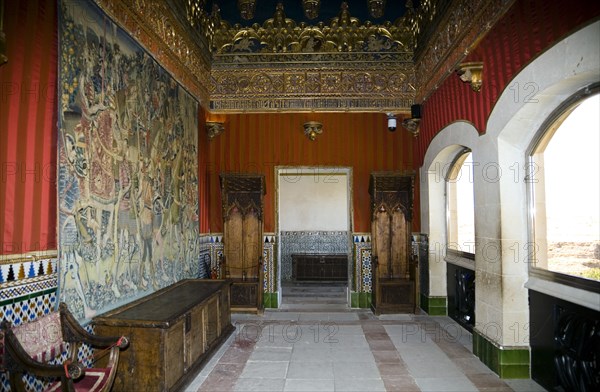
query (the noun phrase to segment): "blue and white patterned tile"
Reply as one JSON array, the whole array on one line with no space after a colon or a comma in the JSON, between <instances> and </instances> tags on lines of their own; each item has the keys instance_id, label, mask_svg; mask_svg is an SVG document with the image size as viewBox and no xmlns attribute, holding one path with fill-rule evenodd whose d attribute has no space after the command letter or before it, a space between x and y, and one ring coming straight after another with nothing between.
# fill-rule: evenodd
<instances>
[{"instance_id":1,"label":"blue and white patterned tile","mask_svg":"<svg viewBox=\"0 0 600 392\"><path fill-rule=\"evenodd\" d=\"M281 280L287 280L291 279L292 273L292 254L314 253L319 254L347 254L349 250L349 233L345 231L285 231L281 233L280 241L281 251Z\"/></svg>"}]
</instances>

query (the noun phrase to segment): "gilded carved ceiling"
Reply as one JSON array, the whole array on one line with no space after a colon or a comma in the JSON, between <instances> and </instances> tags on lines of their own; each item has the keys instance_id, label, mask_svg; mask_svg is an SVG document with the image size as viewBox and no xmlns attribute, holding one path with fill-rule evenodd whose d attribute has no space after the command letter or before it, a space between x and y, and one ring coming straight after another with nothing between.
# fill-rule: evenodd
<instances>
[{"instance_id":1,"label":"gilded carved ceiling","mask_svg":"<svg viewBox=\"0 0 600 392\"><path fill-rule=\"evenodd\" d=\"M324 12L322 1L305 1L304 16L289 18L282 2L276 5L271 17L263 21L252 20L262 0L233 0L216 2L204 0L95 0L147 48L199 99L202 106L212 112L331 111L372 111L410 113L411 104L424 101L451 72L515 0L437 0L405 1L401 17L386 21L386 11L391 5L381 0L363 0L366 4L364 10L357 7L357 2L340 2L337 14L328 20L319 20L319 11ZM222 14L231 15L231 8L240 13L237 20L224 20ZM365 19L359 19L348 4L354 6Z\"/></svg>"}]
</instances>

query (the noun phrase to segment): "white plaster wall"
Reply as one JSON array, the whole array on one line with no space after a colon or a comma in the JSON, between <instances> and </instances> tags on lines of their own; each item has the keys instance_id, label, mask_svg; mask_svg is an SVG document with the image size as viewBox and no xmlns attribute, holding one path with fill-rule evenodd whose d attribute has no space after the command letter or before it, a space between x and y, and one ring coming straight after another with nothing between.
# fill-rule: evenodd
<instances>
[{"instance_id":1,"label":"white plaster wall","mask_svg":"<svg viewBox=\"0 0 600 392\"><path fill-rule=\"evenodd\" d=\"M488 120L486 134L479 138L473 126L460 122L449 125L434 138L427 151L421 173L421 218L423 231L429 233L432 250L439 254L430 254L434 261L430 263L431 295L446 295L445 265L439 253L445 248L445 204L443 186L436 178L435 168L452 158L463 145L473 150L474 172L476 253L475 258L476 280L476 329L489 339L503 346L528 346L528 308L526 283L528 278L528 216L527 185L524 180L527 150L543 122L567 98L585 86L600 80L600 21L582 29L553 46L524 68L509 84L498 100ZM600 303L600 296L596 293L581 293L564 286L560 293L561 297L579 304ZM545 283L536 281L537 289Z\"/></svg>"},{"instance_id":2,"label":"white plaster wall","mask_svg":"<svg viewBox=\"0 0 600 392\"><path fill-rule=\"evenodd\" d=\"M280 176L279 183L279 227L281 231L349 231L349 225L348 174L337 170L326 171L326 170L299 169Z\"/></svg>"},{"instance_id":3,"label":"white plaster wall","mask_svg":"<svg viewBox=\"0 0 600 392\"><path fill-rule=\"evenodd\" d=\"M488 121L487 137L497 140L499 164L506 173L498 183L502 205L501 213L502 273L502 306L492 311L502 314L502 328L504 332L501 343L505 345L528 345L528 307L526 283L529 277L528 270L529 255L533 244L529 243L529 228L527 186L525 179L527 160L527 152L543 123L559 105L579 90L600 80L600 22L596 22L582 29L553 46L520 72L509 86L524 86L528 83L538 91L530 102L515 99L514 91L504 91ZM589 308L590 303L597 304L596 309L600 311L600 294L581 291L561 284L563 290L556 290L554 295Z\"/></svg>"},{"instance_id":4,"label":"white plaster wall","mask_svg":"<svg viewBox=\"0 0 600 392\"><path fill-rule=\"evenodd\" d=\"M448 170L455 156L465 147L473 149L477 142L478 134L476 130L469 122L457 122L448 126L434 137L426 153L420 175L421 181L420 199L421 203L421 217L422 231L429 234L429 262L430 296L447 296L445 251L446 247L446 216L445 193L445 178ZM458 139L461 143L455 143Z\"/></svg>"}]
</instances>

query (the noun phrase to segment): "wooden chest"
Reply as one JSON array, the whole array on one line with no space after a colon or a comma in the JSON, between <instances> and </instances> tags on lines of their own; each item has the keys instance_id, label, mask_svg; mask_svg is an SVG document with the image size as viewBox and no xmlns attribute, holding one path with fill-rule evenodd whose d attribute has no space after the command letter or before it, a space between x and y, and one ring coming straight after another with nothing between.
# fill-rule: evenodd
<instances>
[{"instance_id":1,"label":"wooden chest","mask_svg":"<svg viewBox=\"0 0 600 392\"><path fill-rule=\"evenodd\" d=\"M130 345L126 350L121 352L116 378L112 391L173 391L184 387L210 357L216 348L233 332L234 328L231 324L229 295L231 282L223 280L208 280L192 279L179 282L145 297L108 312L93 319L96 333L103 335L127 335L130 340Z\"/></svg>"},{"instance_id":2,"label":"wooden chest","mask_svg":"<svg viewBox=\"0 0 600 392\"><path fill-rule=\"evenodd\" d=\"M348 277L348 256L345 254L292 254L292 278L296 280L321 281L347 281Z\"/></svg>"}]
</instances>

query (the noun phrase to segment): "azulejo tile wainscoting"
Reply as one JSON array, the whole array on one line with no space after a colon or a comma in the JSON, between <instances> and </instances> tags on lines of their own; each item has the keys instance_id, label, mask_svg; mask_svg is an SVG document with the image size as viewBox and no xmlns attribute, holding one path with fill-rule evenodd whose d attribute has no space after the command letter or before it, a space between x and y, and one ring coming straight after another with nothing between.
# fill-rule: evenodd
<instances>
[{"instance_id":1,"label":"azulejo tile wainscoting","mask_svg":"<svg viewBox=\"0 0 600 392\"><path fill-rule=\"evenodd\" d=\"M349 254L349 233L345 231L280 231L281 255L281 280L292 280L292 254Z\"/></svg>"},{"instance_id":2,"label":"azulejo tile wainscoting","mask_svg":"<svg viewBox=\"0 0 600 392\"><path fill-rule=\"evenodd\" d=\"M289 265L282 262L282 279L285 279L286 273L291 277L291 256L292 252L329 253L347 253L348 245L348 232L283 232L281 246L286 246ZM371 238L369 233L353 233L352 238L352 259L349 264L350 271L352 271L351 294L351 308L369 308L371 297ZM265 308L278 308L280 304L278 299L280 289L277 282L279 264L277 259L279 242L275 233L266 233L264 237L264 247L263 251L265 280L263 297ZM201 264L200 277L209 277L212 270L220 274L219 260L223 254L223 238L221 233L206 235L202 237ZM282 260L285 261L284 249L282 247Z\"/></svg>"},{"instance_id":3,"label":"azulejo tile wainscoting","mask_svg":"<svg viewBox=\"0 0 600 392\"><path fill-rule=\"evenodd\" d=\"M9 321L15 326L35 319L52 311L57 308L56 297L58 278L56 257L37 260L33 259L18 260L0 265L0 319Z\"/></svg>"},{"instance_id":4,"label":"azulejo tile wainscoting","mask_svg":"<svg viewBox=\"0 0 600 392\"><path fill-rule=\"evenodd\" d=\"M57 309L58 305L57 300L58 274L56 257L35 258L28 256L21 259L17 259L13 262L8 261L0 265L0 320L7 320L15 326L32 321ZM48 386L48 382L43 382L31 376L25 376L27 388L31 391L40 392ZM82 348L78 354L79 360L87 366L91 366L92 350L87 346ZM5 373L0 373L0 390L9 392L10 386ZM87 325L86 329L93 333L92 325ZM66 350L62 359L66 357Z\"/></svg>"},{"instance_id":5,"label":"azulejo tile wainscoting","mask_svg":"<svg viewBox=\"0 0 600 392\"><path fill-rule=\"evenodd\" d=\"M362 233L355 233L353 236L353 251L354 273L351 291L351 308L370 308L371 302L372 273L371 264L371 238L370 234Z\"/></svg>"},{"instance_id":6,"label":"azulejo tile wainscoting","mask_svg":"<svg viewBox=\"0 0 600 392\"><path fill-rule=\"evenodd\" d=\"M277 265L276 259L277 255L277 249L276 236L271 233L264 234L263 251L263 259L264 277L263 288L264 292L263 297L263 304L265 308L278 308ZM205 260L206 264L207 275L202 277L210 277L211 270L219 276L221 272L219 261L223 255L223 237L221 233L202 236L201 242L203 247L201 251L201 260Z\"/></svg>"}]
</instances>

